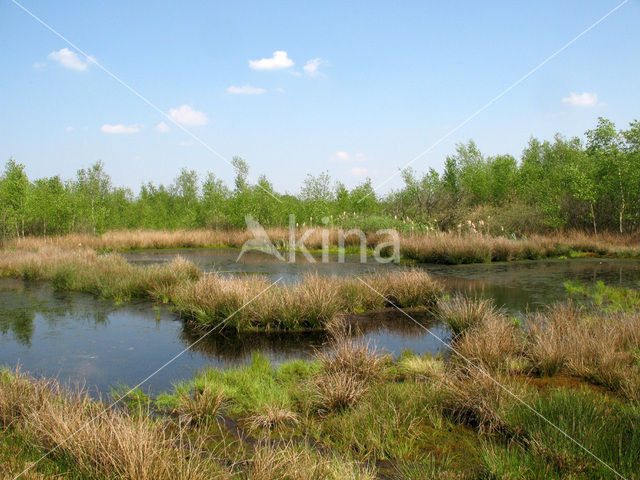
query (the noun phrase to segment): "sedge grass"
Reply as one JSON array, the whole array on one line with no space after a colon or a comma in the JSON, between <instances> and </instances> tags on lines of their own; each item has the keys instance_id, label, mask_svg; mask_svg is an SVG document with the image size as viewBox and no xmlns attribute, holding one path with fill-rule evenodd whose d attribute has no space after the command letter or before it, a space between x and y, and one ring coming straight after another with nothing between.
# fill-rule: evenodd
<instances>
[{"instance_id":1,"label":"sedge grass","mask_svg":"<svg viewBox=\"0 0 640 480\"><path fill-rule=\"evenodd\" d=\"M640 257L640 240L637 235L593 234L571 231L517 238L476 234L460 234L446 232L401 234L400 239L400 253L403 258L424 263L456 264L538 259L560 257L569 257L590 255L635 258ZM116 251L146 249L242 247L245 241L254 238L250 231L238 229L218 230L124 230L110 231L99 235L77 234L49 237L29 237L11 241L8 245L8 250L33 250L50 246L68 249L84 247L100 251ZM298 243L302 238L307 249L320 250L326 238L330 249L338 248L340 241L340 230L333 227L310 229L305 227L296 233L296 245L290 245L290 234L286 228L267 228L266 233L276 247L284 250L298 247ZM388 239L386 235L369 232L364 235L363 246L370 250ZM361 239L358 235L350 235L343 239L345 247L354 248L360 245Z\"/></svg>"},{"instance_id":2,"label":"sedge grass","mask_svg":"<svg viewBox=\"0 0 640 480\"><path fill-rule=\"evenodd\" d=\"M114 410L105 409L105 405L92 399L84 392L66 391L52 380L33 380L19 373L0 371L0 427L7 435L22 434L38 449L45 452L55 448L51 455L72 466L73 470L84 477L91 478L152 479L185 479L202 480L216 477L222 470L212 462L188 451L194 447L181 431L172 429L168 423L152 421L149 416L133 416ZM182 445L178 450L174 445Z\"/></svg>"},{"instance_id":3,"label":"sedge grass","mask_svg":"<svg viewBox=\"0 0 640 480\"><path fill-rule=\"evenodd\" d=\"M9 251L0 258L0 276L16 276L36 280L50 280L57 289L87 292L124 302L133 298L145 298L170 304L187 320L202 326L211 326L231 317L224 327L239 330L322 330L336 314L357 313L382 309L387 306L383 298L366 285L371 287L400 306L410 308L431 308L444 290L427 272L412 270L370 275L364 278L364 283L352 278L331 279L317 275L308 275L295 285L271 285L270 281L261 276L229 277L214 273L205 274L191 262L179 257L167 264L147 266L132 265L117 253L99 254L88 248L66 249L48 246L35 251L23 250Z\"/></svg>"},{"instance_id":4,"label":"sedge grass","mask_svg":"<svg viewBox=\"0 0 640 480\"><path fill-rule=\"evenodd\" d=\"M594 387L595 380L576 369L579 364L592 368L600 352L592 349L597 341L619 353L633 353L637 340L637 320L627 312L597 316L592 310L564 305L538 314L539 331L528 322L525 330L501 315L488 315L453 339L454 343L491 377L459 360L455 352L446 360L404 353L398 361L382 355L371 346L352 338L346 327L332 323L332 343L312 360L295 360L276 367L258 354L249 364L225 370L209 368L156 399L142 399L146 407L115 409L53 458L46 471L59 471L64 464L72 476L98 478L193 478L365 478L440 478L613 478L613 474L499 386L503 385L630 480L640 471L637 401L621 389ZM80 394L64 392L52 383L6 372L0 375L0 424L5 438L30 438L41 452L103 407L101 403ZM540 369L505 369L501 358L525 358L535 366L540 359L541 335L552 326L569 339L559 372L582 376L570 382L558 381L542 389L536 379ZM631 363L605 363L610 370L628 374ZM8 446L0 440L0 459Z\"/></svg>"}]
</instances>

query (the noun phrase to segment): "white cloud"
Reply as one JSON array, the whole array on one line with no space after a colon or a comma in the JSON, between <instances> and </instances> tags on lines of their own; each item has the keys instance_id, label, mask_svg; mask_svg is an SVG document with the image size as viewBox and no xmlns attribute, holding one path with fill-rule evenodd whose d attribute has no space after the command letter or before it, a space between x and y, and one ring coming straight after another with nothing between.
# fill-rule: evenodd
<instances>
[{"instance_id":1,"label":"white cloud","mask_svg":"<svg viewBox=\"0 0 640 480\"><path fill-rule=\"evenodd\" d=\"M48 56L49 59L57 61L61 65L66 68L74 70L83 71L87 70L88 66L93 60L91 57L87 57L84 62L76 53L66 48L59 49L61 50L51 52Z\"/></svg>"},{"instance_id":2,"label":"white cloud","mask_svg":"<svg viewBox=\"0 0 640 480\"><path fill-rule=\"evenodd\" d=\"M208 119L205 113L195 110L190 106L185 104L175 109L170 109L170 117L176 122L186 126L200 126L208 124Z\"/></svg>"},{"instance_id":3,"label":"white cloud","mask_svg":"<svg viewBox=\"0 0 640 480\"><path fill-rule=\"evenodd\" d=\"M44 62L34 62L32 66L37 69L44 68L46 65L46 63Z\"/></svg>"},{"instance_id":4,"label":"white cloud","mask_svg":"<svg viewBox=\"0 0 640 480\"><path fill-rule=\"evenodd\" d=\"M267 91L263 88L255 87L248 85L242 86L232 86L228 87L227 92L231 94L255 95L263 94Z\"/></svg>"},{"instance_id":5,"label":"white cloud","mask_svg":"<svg viewBox=\"0 0 640 480\"><path fill-rule=\"evenodd\" d=\"M360 177L364 176L368 174L368 169L364 167L352 167L350 170L351 175L355 176Z\"/></svg>"},{"instance_id":6,"label":"white cloud","mask_svg":"<svg viewBox=\"0 0 640 480\"><path fill-rule=\"evenodd\" d=\"M336 151L331 157L331 161L347 163L362 162L366 161L366 157L363 153L359 152L352 155L345 151Z\"/></svg>"},{"instance_id":7,"label":"white cloud","mask_svg":"<svg viewBox=\"0 0 640 480\"><path fill-rule=\"evenodd\" d=\"M72 132L74 129L75 128L71 126L67 126L65 129L66 132Z\"/></svg>"},{"instance_id":8,"label":"white cloud","mask_svg":"<svg viewBox=\"0 0 640 480\"><path fill-rule=\"evenodd\" d=\"M109 134L131 134L136 133L140 131L140 126L136 124L131 125L115 124L117 125L105 124L101 128L101 132Z\"/></svg>"},{"instance_id":9,"label":"white cloud","mask_svg":"<svg viewBox=\"0 0 640 480\"><path fill-rule=\"evenodd\" d=\"M320 58L316 58L307 61L303 68L304 72L309 76L314 77L319 75L323 72L318 71L320 66L327 63Z\"/></svg>"},{"instance_id":10,"label":"white cloud","mask_svg":"<svg viewBox=\"0 0 640 480\"><path fill-rule=\"evenodd\" d=\"M349 161L350 160L350 156L347 152L343 151L339 151L334 154L334 158L337 160L345 161Z\"/></svg>"},{"instance_id":11,"label":"white cloud","mask_svg":"<svg viewBox=\"0 0 640 480\"><path fill-rule=\"evenodd\" d=\"M188 147L193 145L194 143L193 141L189 140L187 141L181 141L179 142L179 146L183 146Z\"/></svg>"},{"instance_id":12,"label":"white cloud","mask_svg":"<svg viewBox=\"0 0 640 480\"><path fill-rule=\"evenodd\" d=\"M166 133L170 131L170 127L163 121L156 125L156 130L161 133Z\"/></svg>"},{"instance_id":13,"label":"white cloud","mask_svg":"<svg viewBox=\"0 0 640 480\"><path fill-rule=\"evenodd\" d=\"M571 92L569 96L562 99L562 103L567 103L575 106L588 107L595 106L598 102L598 97L596 93L591 93L585 92L581 94Z\"/></svg>"},{"instance_id":14,"label":"white cloud","mask_svg":"<svg viewBox=\"0 0 640 480\"><path fill-rule=\"evenodd\" d=\"M251 69L258 70L275 70L288 68L294 65L294 63L288 56L286 51L275 51L271 58L265 58L258 60L249 60L249 65Z\"/></svg>"}]
</instances>

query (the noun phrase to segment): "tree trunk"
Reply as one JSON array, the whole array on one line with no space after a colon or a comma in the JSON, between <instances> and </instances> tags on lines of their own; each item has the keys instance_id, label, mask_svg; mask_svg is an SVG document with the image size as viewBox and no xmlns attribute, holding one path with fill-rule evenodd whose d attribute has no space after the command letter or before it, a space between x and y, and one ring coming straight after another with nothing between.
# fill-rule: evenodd
<instances>
[{"instance_id":1,"label":"tree trunk","mask_svg":"<svg viewBox=\"0 0 640 480\"><path fill-rule=\"evenodd\" d=\"M620 186L620 190L621 202L619 214L619 230L622 235L623 232L623 215L625 208L625 198L622 180L622 174L620 166L620 164L618 164L619 182Z\"/></svg>"},{"instance_id":2,"label":"tree trunk","mask_svg":"<svg viewBox=\"0 0 640 480\"><path fill-rule=\"evenodd\" d=\"M594 234L597 235L597 228L594 210L593 202L590 202L591 212L592 219L593 223Z\"/></svg>"}]
</instances>

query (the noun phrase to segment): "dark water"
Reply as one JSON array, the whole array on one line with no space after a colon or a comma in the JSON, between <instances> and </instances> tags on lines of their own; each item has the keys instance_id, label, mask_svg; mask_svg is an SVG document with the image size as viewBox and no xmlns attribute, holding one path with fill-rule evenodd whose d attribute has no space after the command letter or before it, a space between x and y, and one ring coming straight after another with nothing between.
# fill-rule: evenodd
<instances>
[{"instance_id":1,"label":"dark water","mask_svg":"<svg viewBox=\"0 0 640 480\"><path fill-rule=\"evenodd\" d=\"M388 269L406 268L393 263L381 264L369 257L367 263L361 263L359 255L345 255L345 263L338 263L338 255L330 255L328 263L322 263L320 255L313 255L315 263L310 262L300 252L296 253L295 263L284 262L273 256L257 251L246 251L239 260L240 250L236 249L191 249L177 250L146 250L123 253L124 258L133 263L144 264L168 263L176 257L181 256L192 261L205 271L213 271L230 274L262 274L274 280L280 278L287 283L293 283L299 280L306 274L316 273L326 276L351 276L372 273L380 269Z\"/></svg>"},{"instance_id":2,"label":"dark water","mask_svg":"<svg viewBox=\"0 0 640 480\"><path fill-rule=\"evenodd\" d=\"M135 385L189 346L193 346L151 378L142 389L156 393L168 389L173 382L191 377L198 370L206 366L226 367L246 363L254 351L259 351L275 364L294 358L309 358L318 349L322 349L327 339L322 333L251 333L247 334L215 333L207 336L191 331L174 315L147 302L136 302L119 305L84 293L55 291L49 284L2 278L0 282L0 365L12 367L20 365L22 370L38 376L55 377L69 385L82 384L96 392L108 392L110 388L119 384ZM444 348L433 337L424 338L424 331L400 314L391 312L383 315L356 318L357 328L365 337L389 352L400 352L407 347L419 352L437 352ZM434 333L446 339L448 332L434 325ZM431 320L423 315L415 317L423 324L430 325Z\"/></svg>"},{"instance_id":3,"label":"dark water","mask_svg":"<svg viewBox=\"0 0 640 480\"><path fill-rule=\"evenodd\" d=\"M96 391L107 392L111 386L119 384L134 385L195 342L194 346L153 377L142 389L157 392L168 389L172 382L190 377L203 366L231 366L248 362L253 351L260 351L275 364L294 358L307 358L324 345L326 338L319 333L273 334L214 334L204 337L190 330L170 312L146 302L136 302L119 305L87 294L55 291L48 284L5 279L0 281L0 365L22 365L22 369L36 375L55 376L67 383L82 383ZM490 298L514 313L538 309L546 304L567 298L563 284L567 279L590 283L600 280L612 285L637 286L640 281L640 261L580 259L504 264L460 266L418 265L440 278L450 289ZM287 282L295 282L308 272L334 276L356 275L382 269L408 268L402 265L360 264L358 257L348 257L348 263L313 264L303 260L296 264L284 264L266 255L254 252L246 255L236 264L237 251L211 250L140 252L126 254L129 260L144 263L165 262L179 254L193 260L203 268L231 274L262 273L274 279L283 276ZM370 314L353 319L363 336L383 350L396 355L406 348L421 353L446 351L445 347L432 336L398 312ZM424 314L415 317L443 339L448 340L448 332Z\"/></svg>"},{"instance_id":4,"label":"dark water","mask_svg":"<svg viewBox=\"0 0 640 480\"><path fill-rule=\"evenodd\" d=\"M450 289L462 291L472 295L493 298L497 304L515 313L538 309L550 303L566 299L565 281L570 280L591 283L600 280L612 285L638 287L640 283L640 260L586 258L580 259L517 262L456 266L427 264L410 265L389 263L379 264L372 258L368 258L366 263L361 263L358 255L346 255L344 264L337 263L337 256L331 257L331 262L322 264L320 256L314 256L317 263L310 263L300 253L296 257L296 264L285 263L272 256L258 252L246 252L238 262L239 250L225 249L194 249L190 250L163 250L130 252L124 255L131 262L143 264L168 262L180 255L194 262L203 270L232 274L262 274L274 280L281 277L285 282L292 283L298 281L306 274L315 273L334 277L359 275L380 271L387 271L408 268L418 268L423 269L440 278Z\"/></svg>"}]
</instances>

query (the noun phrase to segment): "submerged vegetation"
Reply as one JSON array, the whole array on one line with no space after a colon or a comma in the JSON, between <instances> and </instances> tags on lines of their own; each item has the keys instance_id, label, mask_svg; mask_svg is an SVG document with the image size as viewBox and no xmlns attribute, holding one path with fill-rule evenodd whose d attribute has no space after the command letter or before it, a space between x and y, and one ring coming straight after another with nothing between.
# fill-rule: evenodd
<instances>
[{"instance_id":1,"label":"submerged vegetation","mask_svg":"<svg viewBox=\"0 0 640 480\"><path fill-rule=\"evenodd\" d=\"M552 478L616 478L614 470L626 479L639 479L640 369L637 352L640 347L640 318L637 311L606 312L593 306L557 305L517 322L490 305L475 300L458 297L442 300L442 319L458 326L450 356L443 358L406 353L394 360L352 336L344 322L331 321L331 346L308 361L295 360L275 367L257 353L248 365L227 370L207 369L155 399L136 391L56 450L30 473L43 476L63 472L71 478L294 479ZM32 461L103 410L105 405L80 393L70 393L52 382L5 371L0 374L0 459L12 452L11 461L1 462L4 476L18 474ZM598 459L583 451L572 439L581 444Z\"/></svg>"}]
</instances>

